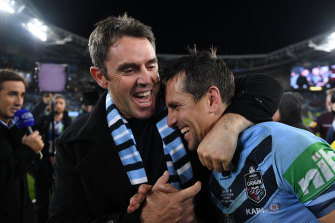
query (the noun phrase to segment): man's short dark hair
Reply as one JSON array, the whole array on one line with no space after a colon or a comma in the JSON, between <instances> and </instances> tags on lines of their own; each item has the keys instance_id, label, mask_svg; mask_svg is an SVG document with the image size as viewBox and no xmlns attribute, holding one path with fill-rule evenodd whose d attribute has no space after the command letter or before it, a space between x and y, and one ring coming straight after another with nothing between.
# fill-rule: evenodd
<instances>
[{"instance_id":1,"label":"man's short dark hair","mask_svg":"<svg viewBox=\"0 0 335 223\"><path fill-rule=\"evenodd\" d=\"M195 102L198 102L206 93L211 86L216 86L220 90L220 94L222 99L224 103L229 104L234 94L235 85L234 84L234 78L233 74L222 59L216 57L216 50L212 49L207 51L198 51L195 49L190 50L190 55L181 57L174 60L162 74L161 79L163 86L166 85L167 81L173 79L174 77L183 75L185 76L183 84L183 91L190 93L193 97Z\"/></svg>"},{"instance_id":2,"label":"man's short dark hair","mask_svg":"<svg viewBox=\"0 0 335 223\"><path fill-rule=\"evenodd\" d=\"M16 72L14 70L8 69L0 69L0 90L4 89L3 88L2 83L6 81L19 81L23 82L26 87L26 85L25 80L24 80L22 76L21 76Z\"/></svg>"},{"instance_id":3,"label":"man's short dark hair","mask_svg":"<svg viewBox=\"0 0 335 223\"><path fill-rule=\"evenodd\" d=\"M117 40L125 36L141 38L143 37L148 39L154 48L155 50L155 38L153 33L150 27L133 18L129 16L125 13L123 16L115 17L111 16L97 23L95 29L91 34L89 38L89 50L93 65L99 68L103 75L108 79L107 72L104 62L108 56L110 46L114 44Z\"/></svg>"}]
</instances>

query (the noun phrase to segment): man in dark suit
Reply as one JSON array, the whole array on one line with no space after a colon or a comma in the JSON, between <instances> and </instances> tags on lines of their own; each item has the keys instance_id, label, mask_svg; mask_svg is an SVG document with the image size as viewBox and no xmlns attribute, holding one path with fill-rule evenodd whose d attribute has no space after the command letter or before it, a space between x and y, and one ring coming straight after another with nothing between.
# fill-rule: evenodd
<instances>
[{"instance_id":1,"label":"man in dark suit","mask_svg":"<svg viewBox=\"0 0 335 223\"><path fill-rule=\"evenodd\" d=\"M3 69L0 72L0 221L6 223L34 223L35 216L32 204L29 196L27 183L26 172L38 157L37 153L41 151L44 145L41 137L37 131L29 135L25 135L25 133L17 128L13 119L15 112L21 109L23 102L25 91L25 83L21 76L11 70Z\"/></svg>"},{"instance_id":2,"label":"man in dark suit","mask_svg":"<svg viewBox=\"0 0 335 223\"><path fill-rule=\"evenodd\" d=\"M48 219L48 212L50 196L52 192L52 186L54 173L55 157L54 143L55 139L61 135L65 129L71 125L72 119L68 116L68 112L66 110L66 99L64 95L58 94L53 95L50 93L44 93L43 98L40 103L36 106L32 112L35 118L35 127L40 133L45 144L45 149L43 149L43 157L34 168L35 186L36 205L37 219L37 223L45 223ZM52 103L53 108L48 115L45 111L49 105L50 108Z\"/></svg>"}]
</instances>

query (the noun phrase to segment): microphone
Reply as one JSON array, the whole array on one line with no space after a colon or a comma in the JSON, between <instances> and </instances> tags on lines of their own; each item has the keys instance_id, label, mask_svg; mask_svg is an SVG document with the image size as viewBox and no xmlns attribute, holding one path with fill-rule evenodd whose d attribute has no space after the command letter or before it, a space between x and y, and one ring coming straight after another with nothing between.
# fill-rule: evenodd
<instances>
[{"instance_id":1,"label":"microphone","mask_svg":"<svg viewBox=\"0 0 335 223\"><path fill-rule=\"evenodd\" d=\"M24 129L25 128L27 129L29 134L32 134L33 132L32 128L30 127L34 125L34 119L33 114L29 111L25 109L21 109L17 111L16 111L13 118L17 127L20 129ZM43 154L39 150L40 159L44 158L43 157Z\"/></svg>"}]
</instances>

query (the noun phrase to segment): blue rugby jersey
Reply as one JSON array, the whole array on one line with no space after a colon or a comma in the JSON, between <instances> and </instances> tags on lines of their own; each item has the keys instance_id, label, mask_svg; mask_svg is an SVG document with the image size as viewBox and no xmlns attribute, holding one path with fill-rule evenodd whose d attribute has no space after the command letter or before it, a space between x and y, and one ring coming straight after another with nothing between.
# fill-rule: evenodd
<instances>
[{"instance_id":1,"label":"blue rugby jersey","mask_svg":"<svg viewBox=\"0 0 335 223\"><path fill-rule=\"evenodd\" d=\"M239 155L238 166L228 177L214 171L209 184L212 198L217 207L221 222L318 222L317 218L321 217L335 209L335 152L325 141L309 132L276 122L265 122L253 126L244 131L239 139L237 151Z\"/></svg>"}]
</instances>

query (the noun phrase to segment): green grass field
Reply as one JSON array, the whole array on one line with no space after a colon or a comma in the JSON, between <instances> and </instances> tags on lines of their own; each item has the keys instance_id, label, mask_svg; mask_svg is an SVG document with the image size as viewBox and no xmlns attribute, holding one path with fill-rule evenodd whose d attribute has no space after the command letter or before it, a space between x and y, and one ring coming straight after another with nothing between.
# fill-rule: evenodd
<instances>
[{"instance_id":1,"label":"green grass field","mask_svg":"<svg viewBox=\"0 0 335 223\"><path fill-rule=\"evenodd\" d=\"M32 200L35 199L34 183L34 179L33 176L32 176L29 174L27 174L28 185L28 189L29 191L30 197Z\"/></svg>"},{"instance_id":2,"label":"green grass field","mask_svg":"<svg viewBox=\"0 0 335 223\"><path fill-rule=\"evenodd\" d=\"M313 120L313 118L303 118L303 121L306 126L309 126L310 122L314 121Z\"/></svg>"}]
</instances>

